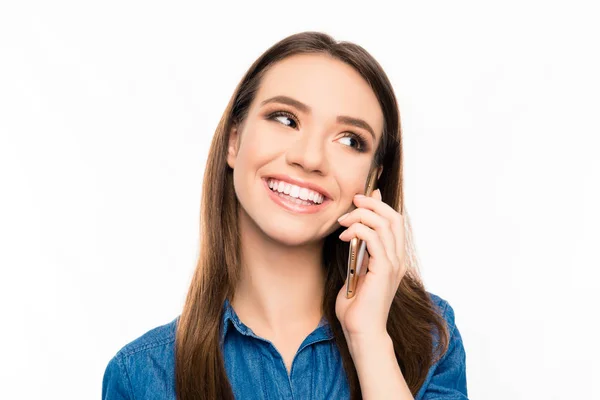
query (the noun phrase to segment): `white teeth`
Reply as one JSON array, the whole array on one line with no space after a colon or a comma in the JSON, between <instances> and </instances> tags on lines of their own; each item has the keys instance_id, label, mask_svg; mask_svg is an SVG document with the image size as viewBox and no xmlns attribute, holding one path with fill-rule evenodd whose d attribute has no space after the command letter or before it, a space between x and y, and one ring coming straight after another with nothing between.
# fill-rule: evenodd
<instances>
[{"instance_id":1,"label":"white teeth","mask_svg":"<svg viewBox=\"0 0 600 400\"><path fill-rule=\"evenodd\" d=\"M303 200L308 200L309 190L305 188L301 188L299 191L299 198Z\"/></svg>"},{"instance_id":2,"label":"white teeth","mask_svg":"<svg viewBox=\"0 0 600 400\"><path fill-rule=\"evenodd\" d=\"M290 192L285 194L288 194L293 197L298 198L299 196L300 188L297 186L292 186Z\"/></svg>"},{"instance_id":3,"label":"white teeth","mask_svg":"<svg viewBox=\"0 0 600 400\"><path fill-rule=\"evenodd\" d=\"M269 188L276 192L283 193L297 200L293 200L298 204L302 204L304 202L309 201L313 203L319 204L323 202L324 196L318 193L306 188L301 187L280 181L269 179L268 184Z\"/></svg>"}]
</instances>

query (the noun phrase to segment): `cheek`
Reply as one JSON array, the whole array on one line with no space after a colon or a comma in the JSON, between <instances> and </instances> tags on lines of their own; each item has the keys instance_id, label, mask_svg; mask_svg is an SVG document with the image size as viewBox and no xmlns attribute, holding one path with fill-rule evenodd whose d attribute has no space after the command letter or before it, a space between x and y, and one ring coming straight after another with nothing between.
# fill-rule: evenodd
<instances>
[{"instance_id":1,"label":"cheek","mask_svg":"<svg viewBox=\"0 0 600 400\"><path fill-rule=\"evenodd\" d=\"M340 182L340 189L342 198L352 202L352 197L356 194L363 194L367 178L365 174L361 171L356 168L350 169L340 169L340 173L338 174L337 181Z\"/></svg>"},{"instance_id":2,"label":"cheek","mask_svg":"<svg viewBox=\"0 0 600 400\"><path fill-rule=\"evenodd\" d=\"M238 160L242 162L246 166L253 163L253 160L259 156L261 151L264 150L264 141L255 126L248 126L243 134L244 135L238 156Z\"/></svg>"},{"instance_id":3,"label":"cheek","mask_svg":"<svg viewBox=\"0 0 600 400\"><path fill-rule=\"evenodd\" d=\"M252 160L255 162L260 162L271 159L274 156L284 151L289 144L285 142L285 137L266 124L256 124L250 132L248 130L246 140L244 152L248 160Z\"/></svg>"}]
</instances>

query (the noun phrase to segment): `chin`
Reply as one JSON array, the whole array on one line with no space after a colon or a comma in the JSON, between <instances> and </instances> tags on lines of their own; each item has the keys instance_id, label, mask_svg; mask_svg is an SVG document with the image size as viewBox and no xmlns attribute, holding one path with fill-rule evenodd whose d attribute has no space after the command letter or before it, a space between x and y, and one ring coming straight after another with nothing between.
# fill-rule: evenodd
<instances>
[{"instance_id":1,"label":"chin","mask_svg":"<svg viewBox=\"0 0 600 400\"><path fill-rule=\"evenodd\" d=\"M292 247L304 245L322 240L326 237L319 232L315 232L308 228L305 223L295 226L291 223L285 224L277 224L272 220L260 226L260 229L272 240L286 246Z\"/></svg>"}]
</instances>

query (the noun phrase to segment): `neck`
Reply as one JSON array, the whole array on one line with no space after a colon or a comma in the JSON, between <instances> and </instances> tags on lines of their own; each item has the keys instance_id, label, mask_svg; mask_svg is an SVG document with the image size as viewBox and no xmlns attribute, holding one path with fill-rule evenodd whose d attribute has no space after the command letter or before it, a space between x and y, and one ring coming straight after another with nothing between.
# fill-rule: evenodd
<instances>
[{"instance_id":1,"label":"neck","mask_svg":"<svg viewBox=\"0 0 600 400\"><path fill-rule=\"evenodd\" d=\"M323 241L296 246L287 246L268 237L254 223L244 211L240 210L239 216L242 262L240 279L236 285L235 294L231 304L242 321L252 329L275 334L316 327L322 316L322 304L324 292L325 274L321 257Z\"/></svg>"}]
</instances>

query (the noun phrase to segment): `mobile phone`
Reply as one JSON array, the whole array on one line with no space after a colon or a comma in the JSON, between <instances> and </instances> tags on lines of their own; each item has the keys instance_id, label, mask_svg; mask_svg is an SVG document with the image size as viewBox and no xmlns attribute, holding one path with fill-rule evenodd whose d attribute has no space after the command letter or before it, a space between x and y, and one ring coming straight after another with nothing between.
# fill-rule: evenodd
<instances>
[{"instance_id":1,"label":"mobile phone","mask_svg":"<svg viewBox=\"0 0 600 400\"><path fill-rule=\"evenodd\" d=\"M358 278L363 261L366 248L366 242L355 237L350 242L347 270L346 299L354 297ZM365 196L371 196L372 192L376 189L377 177L377 168L373 167L368 177L364 193Z\"/></svg>"}]
</instances>

